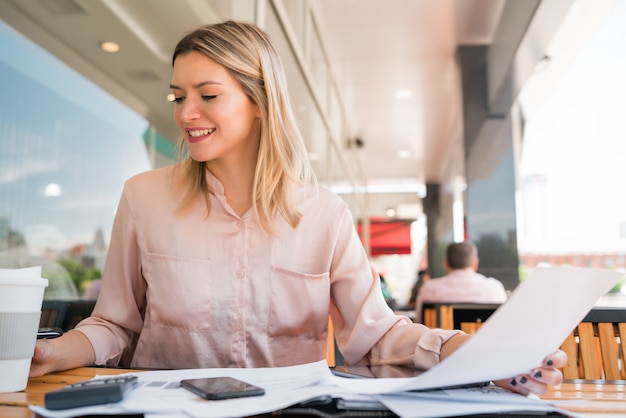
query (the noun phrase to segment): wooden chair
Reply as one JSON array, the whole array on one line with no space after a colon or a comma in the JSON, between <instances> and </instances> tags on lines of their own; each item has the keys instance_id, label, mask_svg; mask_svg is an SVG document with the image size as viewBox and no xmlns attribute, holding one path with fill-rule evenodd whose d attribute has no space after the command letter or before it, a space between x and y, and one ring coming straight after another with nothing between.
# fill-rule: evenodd
<instances>
[{"instance_id":1,"label":"wooden chair","mask_svg":"<svg viewBox=\"0 0 626 418\"><path fill-rule=\"evenodd\" d=\"M67 309L67 302L58 300L43 300L40 320L39 327L55 327L62 328L63 322L65 317L65 313Z\"/></svg>"},{"instance_id":2,"label":"wooden chair","mask_svg":"<svg viewBox=\"0 0 626 418\"><path fill-rule=\"evenodd\" d=\"M565 379L590 379L621 380L626 379L626 369L624 363L626 359L626 308L593 308L570 334L562 344L560 348L568 354L569 364L562 371Z\"/></svg>"},{"instance_id":3,"label":"wooden chair","mask_svg":"<svg viewBox=\"0 0 626 418\"><path fill-rule=\"evenodd\" d=\"M423 303L422 316L425 325L431 328L452 329L460 329L467 333L475 333L489 317L501 304L465 303Z\"/></svg>"},{"instance_id":4,"label":"wooden chair","mask_svg":"<svg viewBox=\"0 0 626 418\"><path fill-rule=\"evenodd\" d=\"M339 366L344 365L344 359L342 353L338 350L334 335L334 329L332 321L329 315L328 325L327 360L329 367Z\"/></svg>"},{"instance_id":5,"label":"wooden chair","mask_svg":"<svg viewBox=\"0 0 626 418\"><path fill-rule=\"evenodd\" d=\"M327 352L327 361L329 367L333 367L336 365L335 356L335 349L336 345L334 339L334 331L332 321L329 315L328 326Z\"/></svg>"},{"instance_id":6,"label":"wooden chair","mask_svg":"<svg viewBox=\"0 0 626 418\"><path fill-rule=\"evenodd\" d=\"M42 310L39 327L58 327L65 331L72 329L83 319L91 315L95 304L95 300L44 300L42 304Z\"/></svg>"},{"instance_id":7,"label":"wooden chair","mask_svg":"<svg viewBox=\"0 0 626 418\"><path fill-rule=\"evenodd\" d=\"M569 364L561 370L565 379L589 379L622 380L626 379L626 308L593 308L570 334L562 344L560 348L568 354ZM476 332L499 305L495 304L428 303L424 305L422 313L426 326L446 329L460 329L468 333Z\"/></svg>"},{"instance_id":8,"label":"wooden chair","mask_svg":"<svg viewBox=\"0 0 626 418\"><path fill-rule=\"evenodd\" d=\"M453 323L453 329L460 329L467 333L475 333L484 323L500 306L500 304L474 303L472 304L457 304L451 305L451 311Z\"/></svg>"}]
</instances>

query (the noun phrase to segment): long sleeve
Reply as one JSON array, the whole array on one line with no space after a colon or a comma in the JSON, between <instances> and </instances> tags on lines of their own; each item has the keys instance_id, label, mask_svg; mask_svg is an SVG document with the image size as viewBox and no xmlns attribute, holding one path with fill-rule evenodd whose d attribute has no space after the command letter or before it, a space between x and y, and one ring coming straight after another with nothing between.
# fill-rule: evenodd
<instances>
[{"instance_id":1,"label":"long sleeve","mask_svg":"<svg viewBox=\"0 0 626 418\"><path fill-rule=\"evenodd\" d=\"M395 315L384 301L377 272L368 264L367 256L355 230L350 212L345 207L339 227L336 248L331 270L332 296L334 303L331 307L331 311L337 343L346 361L352 364L387 364L411 366L426 370L439 362L440 346L459 331L432 330L420 324L414 323L407 317Z\"/></svg>"}]
</instances>

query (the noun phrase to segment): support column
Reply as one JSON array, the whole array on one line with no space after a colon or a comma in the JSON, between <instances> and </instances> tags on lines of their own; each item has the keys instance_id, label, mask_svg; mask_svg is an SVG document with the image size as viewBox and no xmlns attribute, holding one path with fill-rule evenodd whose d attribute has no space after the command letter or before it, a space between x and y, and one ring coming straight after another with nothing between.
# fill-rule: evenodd
<instances>
[{"instance_id":1,"label":"support column","mask_svg":"<svg viewBox=\"0 0 626 418\"><path fill-rule=\"evenodd\" d=\"M466 227L468 239L474 242L478 248L480 261L479 273L501 280L507 290L513 290L519 282L518 267L519 262L517 248L515 192L515 167L513 153L513 140L509 113L493 115L489 113L487 102L487 49L483 47L469 47L460 47L458 53L462 75L464 116L465 164L467 187L465 195Z\"/></svg>"},{"instance_id":2,"label":"support column","mask_svg":"<svg viewBox=\"0 0 626 418\"><path fill-rule=\"evenodd\" d=\"M427 193L422 203L427 222L427 250L428 266L431 277L440 277L446 274L443 262L446 247L453 240L452 221L452 207L453 197L451 193L445 191L451 189L448 187L443 187L438 184L426 184Z\"/></svg>"}]
</instances>

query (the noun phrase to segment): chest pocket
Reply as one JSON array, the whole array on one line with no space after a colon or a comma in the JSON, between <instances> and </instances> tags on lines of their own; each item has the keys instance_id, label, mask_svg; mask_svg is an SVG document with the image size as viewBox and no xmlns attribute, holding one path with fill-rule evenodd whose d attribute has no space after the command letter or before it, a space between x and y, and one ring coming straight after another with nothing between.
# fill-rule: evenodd
<instances>
[{"instance_id":1,"label":"chest pocket","mask_svg":"<svg viewBox=\"0 0 626 418\"><path fill-rule=\"evenodd\" d=\"M216 297L222 297L218 281L212 274L212 262L208 260L180 257L149 253L144 268L143 274L148 284L147 295L148 309L151 320L159 324L194 331L198 331L210 328L216 304Z\"/></svg>"},{"instance_id":2,"label":"chest pocket","mask_svg":"<svg viewBox=\"0 0 626 418\"><path fill-rule=\"evenodd\" d=\"M278 267L272 265L271 272L271 306L269 330L271 336L301 337L303 336L316 339L326 330L328 322L330 295L330 279L328 273L318 274L305 274Z\"/></svg>"}]
</instances>

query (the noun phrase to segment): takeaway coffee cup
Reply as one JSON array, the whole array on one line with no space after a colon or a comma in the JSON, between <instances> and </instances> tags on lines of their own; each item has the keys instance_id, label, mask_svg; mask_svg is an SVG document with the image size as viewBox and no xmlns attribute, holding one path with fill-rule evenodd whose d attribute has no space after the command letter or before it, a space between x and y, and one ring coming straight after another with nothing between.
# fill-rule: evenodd
<instances>
[{"instance_id":1,"label":"takeaway coffee cup","mask_svg":"<svg viewBox=\"0 0 626 418\"><path fill-rule=\"evenodd\" d=\"M22 269L0 269L0 392L12 392L24 390L27 384L31 360L34 350L41 313L44 291L48 284L48 280L41 278L41 266Z\"/></svg>"}]
</instances>

